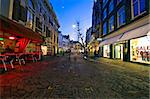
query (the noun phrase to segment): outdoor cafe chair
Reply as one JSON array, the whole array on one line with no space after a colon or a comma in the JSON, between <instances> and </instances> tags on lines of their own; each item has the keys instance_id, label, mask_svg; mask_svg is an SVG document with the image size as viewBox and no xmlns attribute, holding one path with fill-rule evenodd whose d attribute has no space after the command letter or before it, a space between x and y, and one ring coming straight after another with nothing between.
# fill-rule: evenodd
<instances>
[{"instance_id":1,"label":"outdoor cafe chair","mask_svg":"<svg viewBox=\"0 0 150 99\"><path fill-rule=\"evenodd\" d=\"M21 53L17 53L19 54L16 54L16 61L18 61L20 66L21 66L23 62L24 66L26 62L25 61L25 54Z\"/></svg>"},{"instance_id":2,"label":"outdoor cafe chair","mask_svg":"<svg viewBox=\"0 0 150 99\"><path fill-rule=\"evenodd\" d=\"M35 53L31 52L27 53L25 53L26 58L25 59L29 61L30 60L34 61L32 62L37 62L37 59Z\"/></svg>"},{"instance_id":3,"label":"outdoor cafe chair","mask_svg":"<svg viewBox=\"0 0 150 99\"><path fill-rule=\"evenodd\" d=\"M0 60L2 61L5 71L7 71L7 69L6 64L10 63L11 67L14 68L13 61L15 61L8 56L6 55L0 55Z\"/></svg>"}]
</instances>

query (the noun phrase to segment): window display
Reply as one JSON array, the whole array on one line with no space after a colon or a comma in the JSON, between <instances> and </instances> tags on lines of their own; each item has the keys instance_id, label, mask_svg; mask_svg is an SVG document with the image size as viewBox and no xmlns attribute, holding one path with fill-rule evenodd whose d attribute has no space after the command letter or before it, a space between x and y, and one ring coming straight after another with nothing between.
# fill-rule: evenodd
<instances>
[{"instance_id":1,"label":"window display","mask_svg":"<svg viewBox=\"0 0 150 99\"><path fill-rule=\"evenodd\" d=\"M131 61L138 62L146 63L150 64L150 36L146 36L144 37L131 40L130 44L130 48L131 50L130 51Z\"/></svg>"},{"instance_id":2,"label":"window display","mask_svg":"<svg viewBox=\"0 0 150 99\"><path fill-rule=\"evenodd\" d=\"M114 58L123 60L123 44L116 44L114 47Z\"/></svg>"},{"instance_id":3,"label":"window display","mask_svg":"<svg viewBox=\"0 0 150 99\"><path fill-rule=\"evenodd\" d=\"M110 45L104 45L103 48L103 56L109 58L110 58Z\"/></svg>"}]
</instances>

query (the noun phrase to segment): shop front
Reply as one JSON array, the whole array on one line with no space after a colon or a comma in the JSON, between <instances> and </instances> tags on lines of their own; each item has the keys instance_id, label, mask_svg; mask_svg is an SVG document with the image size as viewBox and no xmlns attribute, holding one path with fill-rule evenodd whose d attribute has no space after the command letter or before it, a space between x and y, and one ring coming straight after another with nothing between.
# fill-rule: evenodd
<instances>
[{"instance_id":1,"label":"shop front","mask_svg":"<svg viewBox=\"0 0 150 99\"><path fill-rule=\"evenodd\" d=\"M130 53L130 61L143 63L150 64L150 36L145 36L143 37L130 40L130 50L131 48Z\"/></svg>"},{"instance_id":2,"label":"shop front","mask_svg":"<svg viewBox=\"0 0 150 99\"><path fill-rule=\"evenodd\" d=\"M99 45L101 51L100 52L102 53L103 57L118 59L125 61L137 62L141 63L150 64L150 28L150 24L148 23L141 26L128 30L126 32L119 34L121 35L114 36L110 38L103 38L103 42L102 40Z\"/></svg>"},{"instance_id":3,"label":"shop front","mask_svg":"<svg viewBox=\"0 0 150 99\"><path fill-rule=\"evenodd\" d=\"M43 41L42 36L41 38L40 34L36 33L30 29L26 28L26 27L11 20L2 16L0 16L0 53L2 53L6 51L6 47L9 47L12 51L16 53L33 52L41 52L41 48L40 45Z\"/></svg>"},{"instance_id":4,"label":"shop front","mask_svg":"<svg viewBox=\"0 0 150 99\"><path fill-rule=\"evenodd\" d=\"M122 37L118 40L121 42L126 42L124 46L124 55L125 53L127 54L123 56L127 56L123 58L129 61L142 63L149 64L150 64L150 60L149 62L150 58L150 33L149 35L150 31L150 24L148 23L149 24L145 24L141 26L128 31L124 33Z\"/></svg>"},{"instance_id":5,"label":"shop front","mask_svg":"<svg viewBox=\"0 0 150 99\"><path fill-rule=\"evenodd\" d=\"M113 53L114 51L113 55L114 57L112 58L123 60L123 44L117 43L115 44L114 44L113 48L114 50Z\"/></svg>"},{"instance_id":6,"label":"shop front","mask_svg":"<svg viewBox=\"0 0 150 99\"><path fill-rule=\"evenodd\" d=\"M99 47L100 56L102 56L108 58L123 59L123 55L122 57L123 53L123 44L117 43L118 41L122 36L122 34L118 35L108 39L106 39L100 42Z\"/></svg>"}]
</instances>

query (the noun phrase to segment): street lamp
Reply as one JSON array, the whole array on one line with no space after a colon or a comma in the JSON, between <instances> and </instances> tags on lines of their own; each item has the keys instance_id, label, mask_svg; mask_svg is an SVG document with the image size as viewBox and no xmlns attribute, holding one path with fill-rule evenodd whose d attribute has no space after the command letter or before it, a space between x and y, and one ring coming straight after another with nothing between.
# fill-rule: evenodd
<instances>
[{"instance_id":1,"label":"street lamp","mask_svg":"<svg viewBox=\"0 0 150 99\"><path fill-rule=\"evenodd\" d=\"M74 25L73 23L72 28L75 29L76 27L75 23Z\"/></svg>"}]
</instances>

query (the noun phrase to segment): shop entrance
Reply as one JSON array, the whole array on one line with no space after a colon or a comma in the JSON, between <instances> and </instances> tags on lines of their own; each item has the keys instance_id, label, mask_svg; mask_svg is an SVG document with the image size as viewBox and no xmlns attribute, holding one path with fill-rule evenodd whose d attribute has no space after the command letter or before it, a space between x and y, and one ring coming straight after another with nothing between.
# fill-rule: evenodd
<instances>
[{"instance_id":1,"label":"shop entrance","mask_svg":"<svg viewBox=\"0 0 150 99\"><path fill-rule=\"evenodd\" d=\"M114 58L123 60L123 44L116 44L114 47Z\"/></svg>"}]
</instances>

